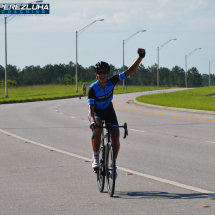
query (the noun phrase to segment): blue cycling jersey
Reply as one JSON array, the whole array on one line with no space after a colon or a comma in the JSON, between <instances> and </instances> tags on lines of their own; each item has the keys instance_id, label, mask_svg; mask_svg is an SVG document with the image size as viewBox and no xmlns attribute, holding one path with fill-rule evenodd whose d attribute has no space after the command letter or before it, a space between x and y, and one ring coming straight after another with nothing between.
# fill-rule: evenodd
<instances>
[{"instance_id":1,"label":"blue cycling jersey","mask_svg":"<svg viewBox=\"0 0 215 215\"><path fill-rule=\"evenodd\" d=\"M125 73L123 72L118 75L115 75L109 79L110 78L108 78L106 87L104 89L100 88L100 87L97 81L91 84L88 91L88 105L92 104L94 105L94 109L95 113L97 110L104 110L110 106L112 106L113 92L115 85L121 80L125 79L126 77Z\"/></svg>"}]
</instances>

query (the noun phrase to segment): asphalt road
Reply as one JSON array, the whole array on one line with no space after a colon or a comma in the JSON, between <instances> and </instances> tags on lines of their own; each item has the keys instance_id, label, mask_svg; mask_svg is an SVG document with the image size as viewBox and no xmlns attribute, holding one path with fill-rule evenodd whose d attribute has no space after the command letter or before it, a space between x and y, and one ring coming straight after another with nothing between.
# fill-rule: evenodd
<instances>
[{"instance_id":1,"label":"asphalt road","mask_svg":"<svg viewBox=\"0 0 215 215\"><path fill-rule=\"evenodd\" d=\"M134 98L144 93L130 93L132 94L115 95L113 100L120 125L127 121L130 135L125 139L121 138L121 148L117 162L118 170L118 178L116 184L116 191L114 197L110 199L105 188L105 193L99 193L96 182L96 176L92 171L90 162L84 162L90 160L92 155L90 138L91 134L87 117L87 98L78 99L78 98L16 104L0 105L0 112L0 190L0 214L102 214L172 214L214 214L215 208L215 175L214 171L215 167L215 137L214 133L215 115L180 112L146 107L138 105L133 102ZM133 175L126 175L129 171Z\"/></svg>"}]
</instances>

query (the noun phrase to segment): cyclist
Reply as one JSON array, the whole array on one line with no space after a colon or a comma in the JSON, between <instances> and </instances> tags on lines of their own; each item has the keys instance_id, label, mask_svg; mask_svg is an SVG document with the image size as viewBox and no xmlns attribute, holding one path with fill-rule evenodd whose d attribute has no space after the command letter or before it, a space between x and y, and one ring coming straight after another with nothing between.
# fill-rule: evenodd
<instances>
[{"instance_id":1,"label":"cyclist","mask_svg":"<svg viewBox=\"0 0 215 215\"><path fill-rule=\"evenodd\" d=\"M83 92L83 96L85 96L86 92L86 86L84 82L82 86Z\"/></svg>"},{"instance_id":2,"label":"cyclist","mask_svg":"<svg viewBox=\"0 0 215 215\"><path fill-rule=\"evenodd\" d=\"M138 48L138 52L139 56L132 66L126 70L126 71L114 76L109 79L110 71L110 67L108 63L102 61L97 63L94 68L95 70L95 75L98 80L90 85L88 92L88 117L91 123L90 127L93 131L96 125L102 126L102 120L105 120L105 124L112 123L113 128L111 130L111 140L114 148L115 154L115 165L120 147L119 137L120 135L119 131L117 118L114 110L112 102L113 96L113 91L115 86L119 81L124 79L134 73L145 56L145 49ZM96 128L95 137L92 141L92 149L93 153L92 164L92 168L95 169L99 167L99 162L98 157L101 139L102 128ZM117 171L116 173L116 179L117 177Z\"/></svg>"}]
</instances>

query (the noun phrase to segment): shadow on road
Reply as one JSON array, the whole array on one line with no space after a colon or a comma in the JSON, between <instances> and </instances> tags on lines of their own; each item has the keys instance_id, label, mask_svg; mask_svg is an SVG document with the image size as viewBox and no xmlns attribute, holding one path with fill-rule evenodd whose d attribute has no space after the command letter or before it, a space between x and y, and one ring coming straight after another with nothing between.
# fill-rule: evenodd
<instances>
[{"instance_id":1,"label":"shadow on road","mask_svg":"<svg viewBox=\"0 0 215 215\"><path fill-rule=\"evenodd\" d=\"M148 191L142 192L134 192L130 191L132 192L115 192L115 193L114 197L117 198L133 199L133 197L140 199L152 198L157 199L157 198L164 199L187 199L212 198L212 196L206 194L198 193L177 193L159 192L154 191L146 192Z\"/></svg>"}]
</instances>

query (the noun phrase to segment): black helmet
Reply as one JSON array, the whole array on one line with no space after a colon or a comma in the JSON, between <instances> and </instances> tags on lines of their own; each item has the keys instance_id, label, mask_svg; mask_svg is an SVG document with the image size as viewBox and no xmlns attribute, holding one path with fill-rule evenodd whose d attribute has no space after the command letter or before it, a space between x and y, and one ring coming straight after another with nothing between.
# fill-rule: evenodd
<instances>
[{"instance_id":1,"label":"black helmet","mask_svg":"<svg viewBox=\"0 0 215 215\"><path fill-rule=\"evenodd\" d=\"M94 68L95 70L96 73L98 70L110 70L110 68L109 64L103 61L101 61L97 63Z\"/></svg>"}]
</instances>

